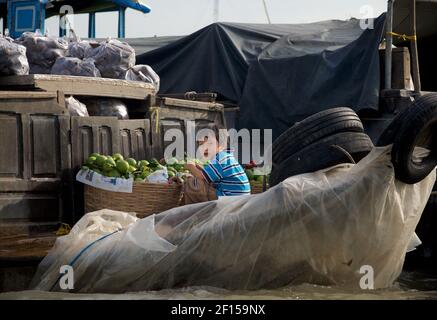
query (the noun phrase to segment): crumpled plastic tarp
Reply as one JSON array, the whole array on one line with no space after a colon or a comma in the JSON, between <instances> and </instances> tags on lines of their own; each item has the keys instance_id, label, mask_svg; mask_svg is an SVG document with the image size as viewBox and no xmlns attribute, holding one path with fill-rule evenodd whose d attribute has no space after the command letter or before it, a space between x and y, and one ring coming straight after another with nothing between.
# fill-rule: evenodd
<instances>
[{"instance_id":1,"label":"crumpled plastic tarp","mask_svg":"<svg viewBox=\"0 0 437 320\"><path fill-rule=\"evenodd\" d=\"M48 256L43 260L33 281L32 287L41 290L59 290L60 265L71 264L74 271L74 292L123 292L203 285L234 289L247 289L274 288L307 282L318 284L359 287L362 266L371 266L374 271L374 288L390 287L400 273L409 244L416 240L414 231L431 192L436 176L434 170L426 179L414 185L408 185L396 180L390 158L390 146L375 149L357 164L343 164L324 170L291 177L264 193L239 197L225 197L218 200L175 208L143 219L136 219L134 214L103 210L87 214L75 225L69 235L59 238Z\"/></svg>"},{"instance_id":2,"label":"crumpled plastic tarp","mask_svg":"<svg viewBox=\"0 0 437 320\"><path fill-rule=\"evenodd\" d=\"M56 60L51 70L51 74L62 75L82 76L89 77L101 77L100 72L95 65L93 59L86 59L82 60L78 58L74 57L61 57Z\"/></svg>"},{"instance_id":3,"label":"crumpled plastic tarp","mask_svg":"<svg viewBox=\"0 0 437 320\"><path fill-rule=\"evenodd\" d=\"M140 81L152 84L155 88L157 93L159 91L160 83L160 79L159 77L153 69L148 65L136 65L128 70L126 73L125 78L127 80L136 81Z\"/></svg>"},{"instance_id":4,"label":"crumpled plastic tarp","mask_svg":"<svg viewBox=\"0 0 437 320\"><path fill-rule=\"evenodd\" d=\"M127 71L135 65L135 50L128 44L115 39L108 39L108 40L101 42L99 46L86 52L84 58L90 58L94 59L96 67L100 70L102 77L118 79L124 79Z\"/></svg>"},{"instance_id":5,"label":"crumpled plastic tarp","mask_svg":"<svg viewBox=\"0 0 437 320\"><path fill-rule=\"evenodd\" d=\"M14 43L12 38L0 36L0 74L5 76L10 75L27 75L29 72L29 66L28 61L26 55L26 49L24 46Z\"/></svg>"},{"instance_id":6,"label":"crumpled plastic tarp","mask_svg":"<svg viewBox=\"0 0 437 320\"><path fill-rule=\"evenodd\" d=\"M70 115L71 116L89 117L88 111L86 105L82 103L76 99L72 96L65 98L65 103Z\"/></svg>"},{"instance_id":7,"label":"crumpled plastic tarp","mask_svg":"<svg viewBox=\"0 0 437 320\"><path fill-rule=\"evenodd\" d=\"M66 40L62 38L47 36L42 35L39 31L35 32L24 32L15 42L26 47L26 53L30 68L30 74L50 74L51 69L57 58L65 56L68 48L68 44Z\"/></svg>"}]
</instances>

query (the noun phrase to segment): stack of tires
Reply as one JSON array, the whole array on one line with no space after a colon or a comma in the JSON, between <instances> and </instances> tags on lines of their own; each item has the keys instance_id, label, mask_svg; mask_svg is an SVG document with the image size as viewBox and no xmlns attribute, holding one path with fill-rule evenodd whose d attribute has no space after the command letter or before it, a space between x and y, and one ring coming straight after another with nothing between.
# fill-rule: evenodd
<instances>
[{"instance_id":1,"label":"stack of tires","mask_svg":"<svg viewBox=\"0 0 437 320\"><path fill-rule=\"evenodd\" d=\"M342 163L350 163L357 162L367 155L373 149L373 144L370 138L364 132L363 125L357 114L350 108L339 107L325 110L309 117L291 127L275 140L272 146L272 159L273 165L269 183L272 186L277 184L289 177L303 173L312 172Z\"/></svg>"},{"instance_id":2,"label":"stack of tires","mask_svg":"<svg viewBox=\"0 0 437 320\"><path fill-rule=\"evenodd\" d=\"M337 164L358 162L370 152L373 147L372 141L365 133L360 119L354 111L348 108L333 108L317 113L294 125L275 140L272 147L272 157L273 165L270 177L270 186L275 185L291 176L323 169ZM378 146L392 145L391 158L396 178L404 183L411 184L419 182L429 175L437 167L437 93L422 95L408 108L396 116L380 137L377 143Z\"/></svg>"}]
</instances>

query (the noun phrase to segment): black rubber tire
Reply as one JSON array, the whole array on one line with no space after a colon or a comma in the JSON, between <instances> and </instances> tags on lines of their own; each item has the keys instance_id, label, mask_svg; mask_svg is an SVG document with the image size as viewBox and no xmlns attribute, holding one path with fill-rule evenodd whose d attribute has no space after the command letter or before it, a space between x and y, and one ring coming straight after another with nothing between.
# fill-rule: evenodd
<instances>
[{"instance_id":1,"label":"black rubber tire","mask_svg":"<svg viewBox=\"0 0 437 320\"><path fill-rule=\"evenodd\" d=\"M286 159L278 166L273 166L269 182L271 187L291 176L305 173L312 172L342 163L351 163L351 161L345 153L333 146L339 146L348 152L352 157L355 162L359 162L363 158L372 150L373 144L371 140L366 134L357 132L342 132L322 139L310 145Z\"/></svg>"},{"instance_id":2,"label":"black rubber tire","mask_svg":"<svg viewBox=\"0 0 437 320\"><path fill-rule=\"evenodd\" d=\"M428 176L437 166L437 94L428 94L418 98L407 110L402 118L403 120L401 124L395 132L394 137L392 151L392 161L395 171L396 178L401 181L408 184L414 184L419 182ZM414 150L417 146L425 147L430 150L430 154L419 163L413 161L412 155Z\"/></svg>"},{"instance_id":3,"label":"black rubber tire","mask_svg":"<svg viewBox=\"0 0 437 320\"><path fill-rule=\"evenodd\" d=\"M325 137L342 132L364 132L362 123L358 116L351 108L340 107L322 111L311 116L294 125L282 134L273 142L272 149L272 160L274 164L279 164L286 159L295 153L301 150L307 146Z\"/></svg>"},{"instance_id":4,"label":"black rubber tire","mask_svg":"<svg viewBox=\"0 0 437 320\"><path fill-rule=\"evenodd\" d=\"M408 109L407 109L395 116L387 127L382 133L378 139L378 140L376 144L378 146L386 146L392 144L393 144L397 132L403 123L408 113Z\"/></svg>"}]
</instances>

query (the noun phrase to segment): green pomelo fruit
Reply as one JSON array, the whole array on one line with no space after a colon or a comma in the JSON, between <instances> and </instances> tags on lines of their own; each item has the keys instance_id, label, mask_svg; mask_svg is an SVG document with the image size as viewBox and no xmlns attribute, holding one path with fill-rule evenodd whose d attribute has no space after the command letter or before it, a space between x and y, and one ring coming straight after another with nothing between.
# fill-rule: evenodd
<instances>
[{"instance_id":1,"label":"green pomelo fruit","mask_svg":"<svg viewBox=\"0 0 437 320\"><path fill-rule=\"evenodd\" d=\"M137 163L135 159L131 158L129 158L125 160L129 163L130 166L136 167Z\"/></svg>"},{"instance_id":2,"label":"green pomelo fruit","mask_svg":"<svg viewBox=\"0 0 437 320\"><path fill-rule=\"evenodd\" d=\"M129 163L127 161L123 160L118 160L116 163L116 167L118 171L122 174L126 174L128 172L129 168Z\"/></svg>"}]
</instances>

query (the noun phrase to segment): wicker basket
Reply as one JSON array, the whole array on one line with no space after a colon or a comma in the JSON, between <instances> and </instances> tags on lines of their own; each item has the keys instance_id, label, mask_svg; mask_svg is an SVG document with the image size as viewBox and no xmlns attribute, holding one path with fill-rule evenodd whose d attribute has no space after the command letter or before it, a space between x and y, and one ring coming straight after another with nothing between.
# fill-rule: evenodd
<instances>
[{"instance_id":1,"label":"wicker basket","mask_svg":"<svg viewBox=\"0 0 437 320\"><path fill-rule=\"evenodd\" d=\"M89 212L104 209L109 209L127 212L135 212L139 218L144 217L154 213L158 213L172 208L178 206L182 195L182 187L178 184L141 183L134 183L132 193L125 193L108 191L85 185L84 192L85 212Z\"/></svg>"},{"instance_id":2,"label":"wicker basket","mask_svg":"<svg viewBox=\"0 0 437 320\"><path fill-rule=\"evenodd\" d=\"M251 194L263 193L263 184L262 182L254 181L250 181L251 189ZM266 189L268 189L268 183L266 186Z\"/></svg>"}]
</instances>

